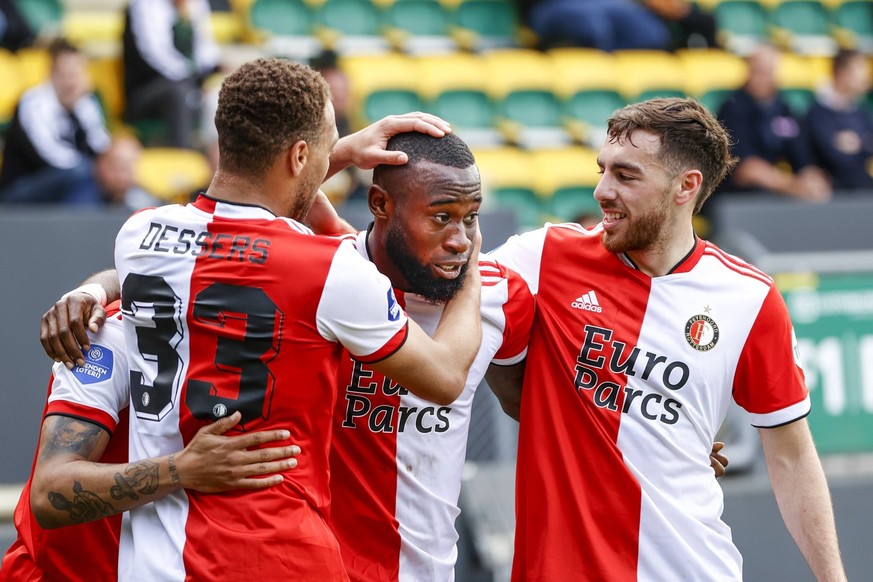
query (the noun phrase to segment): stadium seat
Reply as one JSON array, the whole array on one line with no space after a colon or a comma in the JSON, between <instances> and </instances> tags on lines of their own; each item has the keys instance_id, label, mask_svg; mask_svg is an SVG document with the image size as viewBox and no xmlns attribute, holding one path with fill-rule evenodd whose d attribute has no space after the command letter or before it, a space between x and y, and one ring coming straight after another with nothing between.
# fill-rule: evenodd
<instances>
[{"instance_id":1,"label":"stadium seat","mask_svg":"<svg viewBox=\"0 0 873 582\"><path fill-rule=\"evenodd\" d=\"M282 55L299 60L306 60L319 52L322 48L321 42L313 36L314 16L312 9L302 0L247 0L235 3L235 11L242 21L242 37L250 43L264 43L269 54Z\"/></svg>"},{"instance_id":2,"label":"stadium seat","mask_svg":"<svg viewBox=\"0 0 873 582\"><path fill-rule=\"evenodd\" d=\"M449 121L471 147L495 146L503 142L502 136L494 127L495 107L486 90L486 67L483 58L464 53L453 53L417 57L416 64L419 94L425 99L427 110Z\"/></svg>"},{"instance_id":3,"label":"stadium seat","mask_svg":"<svg viewBox=\"0 0 873 582\"><path fill-rule=\"evenodd\" d=\"M170 148L145 148L137 164L136 171L137 182L146 190L167 203L184 203L188 201L192 192L209 183L212 173L208 160L202 153L193 150Z\"/></svg>"},{"instance_id":4,"label":"stadium seat","mask_svg":"<svg viewBox=\"0 0 873 582\"><path fill-rule=\"evenodd\" d=\"M534 193L534 171L533 158L530 152L510 147L502 147L491 149L477 149L473 151L482 180L482 186L486 205L493 204L513 210L519 223L523 228L527 228L541 225L543 221L544 201Z\"/></svg>"},{"instance_id":5,"label":"stadium seat","mask_svg":"<svg viewBox=\"0 0 873 582\"><path fill-rule=\"evenodd\" d=\"M47 50L40 48L22 48L16 53L20 68L22 89L26 89L48 80L51 68L51 58Z\"/></svg>"},{"instance_id":6,"label":"stadium seat","mask_svg":"<svg viewBox=\"0 0 873 582\"><path fill-rule=\"evenodd\" d=\"M838 41L845 46L853 46L868 53L873 52L873 4L868 0L847 0L834 7L832 12L834 25L838 28L835 34Z\"/></svg>"},{"instance_id":7,"label":"stadium seat","mask_svg":"<svg viewBox=\"0 0 873 582\"><path fill-rule=\"evenodd\" d=\"M771 10L771 22L774 28L772 34L777 43L784 45L794 52L809 54L832 54L836 49L836 42L830 35L830 21L828 11L818 0L782 0Z\"/></svg>"},{"instance_id":8,"label":"stadium seat","mask_svg":"<svg viewBox=\"0 0 873 582\"><path fill-rule=\"evenodd\" d=\"M479 50L492 48L516 46L516 39L518 32L518 18L516 6L508 0L465 0L458 5L454 14L452 35L460 48L471 50Z\"/></svg>"},{"instance_id":9,"label":"stadium seat","mask_svg":"<svg viewBox=\"0 0 873 582\"><path fill-rule=\"evenodd\" d=\"M592 195L600 177L596 161L597 151L589 148L581 147L570 147L558 149L542 149L533 152L534 180L534 189L538 196L545 200L545 204L552 214L562 220L570 220L583 211L596 211L599 206Z\"/></svg>"},{"instance_id":10,"label":"stadium seat","mask_svg":"<svg viewBox=\"0 0 873 582\"><path fill-rule=\"evenodd\" d=\"M104 54L116 52L122 40L124 24L124 15L122 11L94 10L70 10L65 14L62 24L63 34L72 42L81 47L90 54Z\"/></svg>"},{"instance_id":11,"label":"stadium seat","mask_svg":"<svg viewBox=\"0 0 873 582\"><path fill-rule=\"evenodd\" d=\"M781 94L789 103L795 114L803 115L812 103L815 90L830 81L830 58L818 56L806 56L786 52L781 54L777 74L777 79Z\"/></svg>"},{"instance_id":12,"label":"stadium seat","mask_svg":"<svg viewBox=\"0 0 873 582\"><path fill-rule=\"evenodd\" d=\"M351 95L356 107L352 114L352 121L355 128L360 128L387 115L404 113L424 109L424 103L418 93L417 80L417 72L412 58L396 53L373 55L345 56L340 59L339 66L348 76Z\"/></svg>"},{"instance_id":13,"label":"stadium seat","mask_svg":"<svg viewBox=\"0 0 873 582\"><path fill-rule=\"evenodd\" d=\"M22 76L19 62L15 55L4 49L0 49L0 131L5 131L11 121L20 96L23 89L21 80Z\"/></svg>"},{"instance_id":14,"label":"stadium seat","mask_svg":"<svg viewBox=\"0 0 873 582\"><path fill-rule=\"evenodd\" d=\"M684 81L681 64L675 55L661 51L635 50L628 50L615 52L618 79L617 83L618 89L624 98L630 102L657 97L679 97L684 96Z\"/></svg>"},{"instance_id":15,"label":"stadium seat","mask_svg":"<svg viewBox=\"0 0 873 582\"><path fill-rule=\"evenodd\" d=\"M382 36L382 12L371 0L328 0L315 11L315 33L325 47L331 48L342 54L352 54L360 52L384 52L391 48L386 38Z\"/></svg>"},{"instance_id":16,"label":"stadium seat","mask_svg":"<svg viewBox=\"0 0 873 582\"><path fill-rule=\"evenodd\" d=\"M450 17L446 10L438 0L396 0L385 9L384 21L385 33L392 45L396 48L410 54L445 51L454 51L456 42L449 36L449 25Z\"/></svg>"},{"instance_id":17,"label":"stadium seat","mask_svg":"<svg viewBox=\"0 0 873 582\"><path fill-rule=\"evenodd\" d=\"M31 27L41 35L49 37L58 33L61 29L61 25L64 14L64 6L60 0L24 0L16 3L22 15Z\"/></svg>"},{"instance_id":18,"label":"stadium seat","mask_svg":"<svg viewBox=\"0 0 873 582\"><path fill-rule=\"evenodd\" d=\"M555 70L554 82L555 90L562 102L564 115L569 119L571 130L579 141L590 143L599 142L605 128L607 118L615 110L625 105L626 101L618 92L616 59L612 54L594 49L572 48L555 48L548 52Z\"/></svg>"},{"instance_id":19,"label":"stadium seat","mask_svg":"<svg viewBox=\"0 0 873 582\"><path fill-rule=\"evenodd\" d=\"M124 103L122 62L120 57L103 57L89 60L89 73L94 84L94 88L103 108L110 129L121 120L124 109Z\"/></svg>"},{"instance_id":20,"label":"stadium seat","mask_svg":"<svg viewBox=\"0 0 873 582\"><path fill-rule=\"evenodd\" d=\"M685 93L696 98L713 112L717 111L726 96L744 84L747 74L747 64L741 57L726 51L714 49L702 50L693 49L691 50L681 50L677 52L683 73Z\"/></svg>"},{"instance_id":21,"label":"stadium seat","mask_svg":"<svg viewBox=\"0 0 873 582\"><path fill-rule=\"evenodd\" d=\"M715 5L713 12L718 28L721 44L729 50L742 54L749 54L756 45L766 40L768 36L768 16L766 10L762 4L755 0L722 0Z\"/></svg>"},{"instance_id":22,"label":"stadium seat","mask_svg":"<svg viewBox=\"0 0 873 582\"><path fill-rule=\"evenodd\" d=\"M570 135L564 130L562 104L554 91L555 74L551 59L538 51L519 49L494 50L483 55L488 73L488 93L497 106L498 123L508 140L529 147L544 147L571 143Z\"/></svg>"}]
</instances>

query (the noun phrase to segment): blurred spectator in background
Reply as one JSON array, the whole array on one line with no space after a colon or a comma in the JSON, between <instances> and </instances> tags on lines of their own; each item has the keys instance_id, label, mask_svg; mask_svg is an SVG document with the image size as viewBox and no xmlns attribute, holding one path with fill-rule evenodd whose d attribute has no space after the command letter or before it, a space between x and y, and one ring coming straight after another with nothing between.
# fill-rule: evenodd
<instances>
[{"instance_id":1,"label":"blurred spectator in background","mask_svg":"<svg viewBox=\"0 0 873 582\"><path fill-rule=\"evenodd\" d=\"M350 116L351 108L350 81L347 75L339 66L337 54L332 51L324 51L311 59L310 66L321 73L329 85L331 102L334 108L337 128L340 138L353 132ZM363 201L367 200L368 185L371 181L371 171L366 172L351 166L339 172L322 184L322 189L334 205L338 206L350 199L355 199Z\"/></svg>"},{"instance_id":2,"label":"blurred spectator in background","mask_svg":"<svg viewBox=\"0 0 873 582\"><path fill-rule=\"evenodd\" d=\"M166 125L167 145L174 147L193 148L193 134L202 104L201 88L205 79L219 68L219 49L212 36L209 5L206 0L131 0L126 11L123 38L124 90L126 106L125 119L135 125L143 120L160 120Z\"/></svg>"},{"instance_id":3,"label":"blurred spectator in background","mask_svg":"<svg viewBox=\"0 0 873 582\"><path fill-rule=\"evenodd\" d=\"M814 103L808 113L807 120L816 161L829 175L834 189L846 189L873 188L873 125L873 119L861 104L871 86L870 66L865 54L852 50L840 50L833 60L833 83L818 92Z\"/></svg>"},{"instance_id":4,"label":"blurred spectator in background","mask_svg":"<svg viewBox=\"0 0 873 582\"><path fill-rule=\"evenodd\" d=\"M668 49L671 43L669 30L661 18L634 0L518 0L521 19L537 34L541 49L563 46L589 47L607 51L630 49Z\"/></svg>"},{"instance_id":5,"label":"blurred spectator in background","mask_svg":"<svg viewBox=\"0 0 873 582\"><path fill-rule=\"evenodd\" d=\"M86 205L97 205L103 202L93 178L93 159L108 149L110 141L101 109L93 93L87 70L87 57L65 39L57 39L48 47L52 62L50 80L25 92L19 102L5 140L4 160L0 177L0 200L7 203L64 203Z\"/></svg>"},{"instance_id":6,"label":"blurred spectator in background","mask_svg":"<svg viewBox=\"0 0 873 582\"><path fill-rule=\"evenodd\" d=\"M15 0L0 0L0 47L12 51L16 51L21 48L32 44L36 35L21 13Z\"/></svg>"},{"instance_id":7,"label":"blurred spectator in background","mask_svg":"<svg viewBox=\"0 0 873 582\"><path fill-rule=\"evenodd\" d=\"M704 11L695 3L688 0L641 0L641 3L664 21L670 31L673 49L687 48L713 48L718 47L716 35L717 28L715 19L713 15Z\"/></svg>"},{"instance_id":8,"label":"blurred spectator in background","mask_svg":"<svg viewBox=\"0 0 873 582\"><path fill-rule=\"evenodd\" d=\"M122 135L114 138L108 150L97 158L95 165L95 176L104 200L111 206L125 209L132 212L143 208L161 205L161 202L138 185L136 179L136 169L137 163L142 153L142 147L140 143L135 137L128 135Z\"/></svg>"},{"instance_id":9,"label":"blurred spectator in background","mask_svg":"<svg viewBox=\"0 0 873 582\"><path fill-rule=\"evenodd\" d=\"M822 202L831 198L832 190L824 172L815 165L807 133L799 120L793 115L787 102L781 98L776 74L779 56L778 52L773 46L765 45L758 48L748 59L748 77L746 83L726 100L717 115L734 139L733 154L741 160L719 192L766 191L805 200Z\"/></svg>"}]
</instances>

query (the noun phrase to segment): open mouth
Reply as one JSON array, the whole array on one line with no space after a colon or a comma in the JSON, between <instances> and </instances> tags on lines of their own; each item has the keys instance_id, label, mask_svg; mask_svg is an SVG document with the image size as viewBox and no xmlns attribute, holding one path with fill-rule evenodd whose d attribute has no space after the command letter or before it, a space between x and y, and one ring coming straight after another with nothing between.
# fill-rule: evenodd
<instances>
[{"instance_id":1,"label":"open mouth","mask_svg":"<svg viewBox=\"0 0 873 582\"><path fill-rule=\"evenodd\" d=\"M464 263L444 263L440 264L434 264L433 266L438 276L447 279L456 279L460 274Z\"/></svg>"},{"instance_id":2,"label":"open mouth","mask_svg":"<svg viewBox=\"0 0 873 582\"><path fill-rule=\"evenodd\" d=\"M624 213L613 211L603 211L603 225L607 228L614 225L628 216Z\"/></svg>"}]
</instances>

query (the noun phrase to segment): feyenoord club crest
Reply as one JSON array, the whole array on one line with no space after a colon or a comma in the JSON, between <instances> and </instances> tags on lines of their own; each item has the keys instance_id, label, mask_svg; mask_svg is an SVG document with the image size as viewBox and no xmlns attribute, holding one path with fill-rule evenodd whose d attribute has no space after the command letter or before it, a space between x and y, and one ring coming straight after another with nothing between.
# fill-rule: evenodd
<instances>
[{"instance_id":1,"label":"feyenoord club crest","mask_svg":"<svg viewBox=\"0 0 873 582\"><path fill-rule=\"evenodd\" d=\"M685 337L690 346L699 351L708 351L715 346L719 338L719 330L717 325L713 319L706 315L700 315L692 316L685 325Z\"/></svg>"}]
</instances>

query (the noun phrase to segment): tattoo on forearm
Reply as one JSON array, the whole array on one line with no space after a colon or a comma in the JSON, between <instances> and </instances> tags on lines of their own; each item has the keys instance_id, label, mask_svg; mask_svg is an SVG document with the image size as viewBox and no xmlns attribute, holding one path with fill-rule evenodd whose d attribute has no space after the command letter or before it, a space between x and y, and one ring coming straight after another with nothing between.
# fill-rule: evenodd
<instances>
[{"instance_id":1,"label":"tattoo on forearm","mask_svg":"<svg viewBox=\"0 0 873 582\"><path fill-rule=\"evenodd\" d=\"M81 482L75 481L73 487L73 497L70 501L61 493L50 491L47 496L51 504L55 509L68 512L74 524L84 523L119 513L111 504L104 501L97 495L92 492L82 490Z\"/></svg>"},{"instance_id":2,"label":"tattoo on forearm","mask_svg":"<svg viewBox=\"0 0 873 582\"><path fill-rule=\"evenodd\" d=\"M97 445L100 438L105 431L100 427L79 419L62 416L55 416L50 428L44 436L44 442L40 459L46 459L58 454L75 453L84 457L88 457Z\"/></svg>"},{"instance_id":3,"label":"tattoo on forearm","mask_svg":"<svg viewBox=\"0 0 873 582\"><path fill-rule=\"evenodd\" d=\"M154 493L158 488L158 465L150 460L143 460L127 465L123 474L119 472L114 475L116 485L111 487L110 494L113 499L120 500L126 497L135 500L139 499L137 493L146 495Z\"/></svg>"},{"instance_id":4,"label":"tattoo on forearm","mask_svg":"<svg viewBox=\"0 0 873 582\"><path fill-rule=\"evenodd\" d=\"M181 479L175 464L175 454L170 454L168 458L168 466L172 484L177 486L181 481Z\"/></svg>"}]
</instances>

